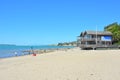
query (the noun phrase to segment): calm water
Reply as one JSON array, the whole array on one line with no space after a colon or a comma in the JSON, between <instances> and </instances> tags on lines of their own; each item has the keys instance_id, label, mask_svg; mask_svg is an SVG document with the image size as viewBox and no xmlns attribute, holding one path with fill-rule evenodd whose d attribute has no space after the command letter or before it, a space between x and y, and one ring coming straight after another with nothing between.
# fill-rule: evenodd
<instances>
[{"instance_id":1,"label":"calm water","mask_svg":"<svg viewBox=\"0 0 120 80\"><path fill-rule=\"evenodd\" d=\"M16 51L18 56L22 56L23 55L23 51L26 50L31 50L31 47L34 49L51 49L64 48L72 48L74 47L67 46L0 46L0 58L14 57L15 55L15 53ZM27 52L25 53L24 51L24 55L27 55L29 53Z\"/></svg>"}]
</instances>

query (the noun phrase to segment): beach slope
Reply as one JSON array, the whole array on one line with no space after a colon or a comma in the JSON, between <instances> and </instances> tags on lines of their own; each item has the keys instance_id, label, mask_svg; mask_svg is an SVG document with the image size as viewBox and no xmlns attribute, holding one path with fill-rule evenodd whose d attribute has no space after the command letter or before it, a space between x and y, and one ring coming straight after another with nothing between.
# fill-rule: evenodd
<instances>
[{"instance_id":1,"label":"beach slope","mask_svg":"<svg viewBox=\"0 0 120 80\"><path fill-rule=\"evenodd\" d=\"M37 54L37 56L28 55L28 56L17 57L4 59L0 59L0 80L120 80L120 50L94 50L96 51L90 50L81 50L78 48L73 48L75 49L70 49L66 51L58 51L42 54Z\"/></svg>"}]
</instances>

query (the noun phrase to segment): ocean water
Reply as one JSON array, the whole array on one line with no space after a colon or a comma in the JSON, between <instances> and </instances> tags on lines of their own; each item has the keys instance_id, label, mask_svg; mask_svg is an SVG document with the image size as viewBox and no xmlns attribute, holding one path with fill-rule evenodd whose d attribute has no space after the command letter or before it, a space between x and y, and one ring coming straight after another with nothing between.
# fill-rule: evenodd
<instances>
[{"instance_id":1,"label":"ocean water","mask_svg":"<svg viewBox=\"0 0 120 80\"><path fill-rule=\"evenodd\" d=\"M51 49L64 48L74 48L71 46L46 46L48 45L40 46L13 46L7 45L9 46L5 45L0 45L0 58L4 58L13 57L15 56L15 52L17 52L17 56L23 56L23 54L26 55L30 54L27 52L22 52L26 50L37 49Z\"/></svg>"}]
</instances>

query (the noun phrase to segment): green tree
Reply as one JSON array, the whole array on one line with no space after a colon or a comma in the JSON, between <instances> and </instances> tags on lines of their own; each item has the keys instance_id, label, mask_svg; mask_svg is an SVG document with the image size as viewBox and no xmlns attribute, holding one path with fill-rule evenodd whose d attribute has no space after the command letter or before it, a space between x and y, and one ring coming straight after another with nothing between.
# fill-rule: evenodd
<instances>
[{"instance_id":1,"label":"green tree","mask_svg":"<svg viewBox=\"0 0 120 80\"><path fill-rule=\"evenodd\" d=\"M113 41L114 43L118 42L116 43L120 42L120 25L116 22L114 23L113 23L109 25L104 28L105 31L110 31L113 35Z\"/></svg>"}]
</instances>

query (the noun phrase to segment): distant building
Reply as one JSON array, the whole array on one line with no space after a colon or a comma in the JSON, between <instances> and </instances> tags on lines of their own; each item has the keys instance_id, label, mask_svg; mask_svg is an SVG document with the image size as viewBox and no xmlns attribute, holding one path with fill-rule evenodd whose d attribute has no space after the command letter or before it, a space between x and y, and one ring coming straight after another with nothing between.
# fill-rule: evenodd
<instances>
[{"instance_id":1,"label":"distant building","mask_svg":"<svg viewBox=\"0 0 120 80\"><path fill-rule=\"evenodd\" d=\"M91 48L95 49L101 47L110 47L112 44L112 33L107 31L84 31L86 32L81 32L80 36L78 36L77 42L77 46L83 49Z\"/></svg>"}]
</instances>

